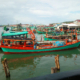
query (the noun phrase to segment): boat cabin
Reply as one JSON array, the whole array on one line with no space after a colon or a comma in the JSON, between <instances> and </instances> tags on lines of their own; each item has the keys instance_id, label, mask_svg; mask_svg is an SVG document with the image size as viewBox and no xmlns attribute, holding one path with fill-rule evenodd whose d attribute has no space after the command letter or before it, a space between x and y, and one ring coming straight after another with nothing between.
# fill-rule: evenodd
<instances>
[{"instance_id":1,"label":"boat cabin","mask_svg":"<svg viewBox=\"0 0 80 80\"><path fill-rule=\"evenodd\" d=\"M63 29L65 31L71 31L72 33L76 30L80 30L80 26L79 26L75 24L63 24L57 27L59 29Z\"/></svg>"},{"instance_id":2,"label":"boat cabin","mask_svg":"<svg viewBox=\"0 0 80 80\"><path fill-rule=\"evenodd\" d=\"M26 31L27 32L22 32L10 33L3 33L2 35L2 39L23 39L24 37L24 39L28 38L28 32Z\"/></svg>"}]
</instances>

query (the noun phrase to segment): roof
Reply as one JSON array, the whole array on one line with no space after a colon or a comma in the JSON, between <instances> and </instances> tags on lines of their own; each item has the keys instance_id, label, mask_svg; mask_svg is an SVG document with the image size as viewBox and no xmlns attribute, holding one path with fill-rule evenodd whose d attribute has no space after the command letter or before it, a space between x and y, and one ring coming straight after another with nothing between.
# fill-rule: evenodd
<instances>
[{"instance_id":1,"label":"roof","mask_svg":"<svg viewBox=\"0 0 80 80\"><path fill-rule=\"evenodd\" d=\"M61 25L73 26L77 26L79 25L73 24L63 24Z\"/></svg>"},{"instance_id":2,"label":"roof","mask_svg":"<svg viewBox=\"0 0 80 80\"><path fill-rule=\"evenodd\" d=\"M3 33L2 36L11 36L16 35L27 34L28 32L26 30L25 32L21 32L11 33Z\"/></svg>"},{"instance_id":3,"label":"roof","mask_svg":"<svg viewBox=\"0 0 80 80\"><path fill-rule=\"evenodd\" d=\"M80 19L75 20L79 22L80 22Z\"/></svg>"}]
</instances>

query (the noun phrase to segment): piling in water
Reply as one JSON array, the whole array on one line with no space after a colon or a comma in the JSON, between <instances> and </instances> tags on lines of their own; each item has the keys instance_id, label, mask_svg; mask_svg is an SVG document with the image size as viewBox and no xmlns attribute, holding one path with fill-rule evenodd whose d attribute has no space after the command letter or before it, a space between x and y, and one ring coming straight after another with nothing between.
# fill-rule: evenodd
<instances>
[{"instance_id":1,"label":"piling in water","mask_svg":"<svg viewBox=\"0 0 80 80\"><path fill-rule=\"evenodd\" d=\"M55 63L56 67L53 68L52 66L51 70L51 74L56 73L58 69L59 71L60 69L59 59L59 55L55 56Z\"/></svg>"},{"instance_id":2,"label":"piling in water","mask_svg":"<svg viewBox=\"0 0 80 80\"><path fill-rule=\"evenodd\" d=\"M60 70L59 58L59 56L58 54L56 60L57 58L57 69Z\"/></svg>"},{"instance_id":3,"label":"piling in water","mask_svg":"<svg viewBox=\"0 0 80 80\"><path fill-rule=\"evenodd\" d=\"M6 77L10 77L10 72L8 66L7 59L5 58L2 62L4 69Z\"/></svg>"},{"instance_id":4,"label":"piling in water","mask_svg":"<svg viewBox=\"0 0 80 80\"><path fill-rule=\"evenodd\" d=\"M57 56L55 56L55 63L57 69Z\"/></svg>"},{"instance_id":5,"label":"piling in water","mask_svg":"<svg viewBox=\"0 0 80 80\"><path fill-rule=\"evenodd\" d=\"M51 70L51 74L56 73L57 72L57 68L55 67L53 68L52 66Z\"/></svg>"}]
</instances>

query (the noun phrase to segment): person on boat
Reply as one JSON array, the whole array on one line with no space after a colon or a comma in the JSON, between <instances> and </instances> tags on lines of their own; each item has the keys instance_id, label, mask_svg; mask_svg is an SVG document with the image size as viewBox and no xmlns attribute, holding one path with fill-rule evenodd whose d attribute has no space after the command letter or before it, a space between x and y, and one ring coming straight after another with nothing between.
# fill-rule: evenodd
<instances>
[{"instance_id":1,"label":"person on boat","mask_svg":"<svg viewBox=\"0 0 80 80\"><path fill-rule=\"evenodd\" d=\"M29 42L28 45L31 45L31 42Z\"/></svg>"},{"instance_id":2,"label":"person on boat","mask_svg":"<svg viewBox=\"0 0 80 80\"><path fill-rule=\"evenodd\" d=\"M74 32L73 37L73 39L76 39L76 36Z\"/></svg>"},{"instance_id":3,"label":"person on boat","mask_svg":"<svg viewBox=\"0 0 80 80\"><path fill-rule=\"evenodd\" d=\"M5 41L3 39L3 44L5 44Z\"/></svg>"},{"instance_id":4,"label":"person on boat","mask_svg":"<svg viewBox=\"0 0 80 80\"><path fill-rule=\"evenodd\" d=\"M26 34L24 37L25 38L27 38Z\"/></svg>"},{"instance_id":5,"label":"person on boat","mask_svg":"<svg viewBox=\"0 0 80 80\"><path fill-rule=\"evenodd\" d=\"M3 41L3 43L6 47L6 41Z\"/></svg>"},{"instance_id":6,"label":"person on boat","mask_svg":"<svg viewBox=\"0 0 80 80\"><path fill-rule=\"evenodd\" d=\"M23 37L20 38L23 39Z\"/></svg>"},{"instance_id":7,"label":"person on boat","mask_svg":"<svg viewBox=\"0 0 80 80\"><path fill-rule=\"evenodd\" d=\"M8 46L10 46L10 41L8 41Z\"/></svg>"},{"instance_id":8,"label":"person on boat","mask_svg":"<svg viewBox=\"0 0 80 80\"><path fill-rule=\"evenodd\" d=\"M53 45L50 41L50 45L52 46Z\"/></svg>"},{"instance_id":9,"label":"person on boat","mask_svg":"<svg viewBox=\"0 0 80 80\"><path fill-rule=\"evenodd\" d=\"M34 49L36 49L36 45L34 45Z\"/></svg>"},{"instance_id":10,"label":"person on boat","mask_svg":"<svg viewBox=\"0 0 80 80\"><path fill-rule=\"evenodd\" d=\"M72 42L72 39L70 37L67 42Z\"/></svg>"},{"instance_id":11,"label":"person on boat","mask_svg":"<svg viewBox=\"0 0 80 80\"><path fill-rule=\"evenodd\" d=\"M10 44L10 41L8 39L8 44Z\"/></svg>"},{"instance_id":12,"label":"person on boat","mask_svg":"<svg viewBox=\"0 0 80 80\"><path fill-rule=\"evenodd\" d=\"M69 32L69 28L68 27L67 32Z\"/></svg>"},{"instance_id":13,"label":"person on boat","mask_svg":"<svg viewBox=\"0 0 80 80\"><path fill-rule=\"evenodd\" d=\"M39 46L37 42L34 44L34 48L37 49Z\"/></svg>"},{"instance_id":14,"label":"person on boat","mask_svg":"<svg viewBox=\"0 0 80 80\"><path fill-rule=\"evenodd\" d=\"M63 31L63 28L61 28L60 31Z\"/></svg>"},{"instance_id":15,"label":"person on boat","mask_svg":"<svg viewBox=\"0 0 80 80\"><path fill-rule=\"evenodd\" d=\"M10 48L12 46L12 42L10 42Z\"/></svg>"},{"instance_id":16,"label":"person on boat","mask_svg":"<svg viewBox=\"0 0 80 80\"><path fill-rule=\"evenodd\" d=\"M39 49L39 45L37 44L36 48Z\"/></svg>"},{"instance_id":17,"label":"person on boat","mask_svg":"<svg viewBox=\"0 0 80 80\"><path fill-rule=\"evenodd\" d=\"M55 45L55 42L53 42L52 47L56 46Z\"/></svg>"}]
</instances>

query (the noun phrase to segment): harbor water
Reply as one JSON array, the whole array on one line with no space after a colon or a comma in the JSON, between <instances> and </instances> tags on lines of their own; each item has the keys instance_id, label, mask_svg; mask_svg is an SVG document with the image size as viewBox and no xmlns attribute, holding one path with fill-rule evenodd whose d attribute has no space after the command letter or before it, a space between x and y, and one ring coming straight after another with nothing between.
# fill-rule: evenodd
<instances>
[{"instance_id":1,"label":"harbor water","mask_svg":"<svg viewBox=\"0 0 80 80\"><path fill-rule=\"evenodd\" d=\"M48 75L46 74L51 74L51 67L55 67L55 60L54 58L58 53L59 57L60 67L60 71L58 72L63 72L67 71L80 69L80 48L76 48L78 49L66 50L66 51L50 52L44 53L28 54L14 54L4 55L3 51L1 49L0 51L0 80L23 80L30 78L41 76ZM8 62L9 69L10 71L10 76L11 74L10 78L8 78L6 79L5 74L2 63L1 62L4 58L7 58ZM41 35L36 34L36 38L38 39L39 42L41 39Z\"/></svg>"},{"instance_id":2,"label":"harbor water","mask_svg":"<svg viewBox=\"0 0 80 80\"><path fill-rule=\"evenodd\" d=\"M64 51L54 52L43 53L33 54L14 54L14 55L12 54L8 55L4 55L2 51L0 49L0 60L3 60L5 58L9 59L8 60L8 64L11 76L9 80L24 80L30 78L41 76L48 75L46 74L51 74L51 67L55 67L55 60L54 58L58 53L59 57L60 67L60 71L58 72L63 72L67 71L80 69L80 48L78 48L76 49ZM0 80L6 80L5 74L3 68L3 67L1 63L1 61L0 62Z\"/></svg>"}]
</instances>

